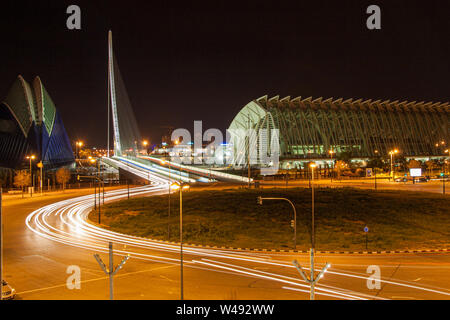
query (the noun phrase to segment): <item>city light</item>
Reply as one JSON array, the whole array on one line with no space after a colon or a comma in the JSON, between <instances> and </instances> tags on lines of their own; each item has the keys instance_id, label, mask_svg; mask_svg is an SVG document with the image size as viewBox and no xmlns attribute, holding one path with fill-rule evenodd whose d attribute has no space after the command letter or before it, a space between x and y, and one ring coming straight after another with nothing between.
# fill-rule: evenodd
<instances>
[{"instance_id":1,"label":"city light","mask_svg":"<svg viewBox=\"0 0 450 320\"><path fill-rule=\"evenodd\" d=\"M124 314L164 318L229 318L248 315L258 318L301 317L306 308L318 316L338 317L340 306L302 305L300 300L377 300L376 312L387 315L378 304L392 305L392 300L450 300L450 146L448 86L448 53L445 48L449 7L424 2L409 5L299 1L253 5L200 3L182 9L171 3L94 4L36 2L4 7L2 74L17 77L3 80L0 105L0 299L27 300L147 300L142 309L117 307ZM79 316L108 311L120 317L111 304L78 311ZM363 317L375 313L372 306L358 313L349 304L347 313ZM38 71L30 83L22 76ZM398 307L403 316L414 309ZM48 309L47 314L60 314L51 305ZM0 303L4 315L9 304ZM119 35L113 46L113 31Z\"/></svg>"}]
</instances>

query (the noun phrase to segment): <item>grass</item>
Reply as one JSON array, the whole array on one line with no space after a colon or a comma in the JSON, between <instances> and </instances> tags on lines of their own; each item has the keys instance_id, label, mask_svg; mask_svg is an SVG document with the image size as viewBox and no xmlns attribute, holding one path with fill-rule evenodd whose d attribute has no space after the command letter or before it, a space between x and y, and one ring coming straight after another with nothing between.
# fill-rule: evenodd
<instances>
[{"instance_id":1,"label":"grass","mask_svg":"<svg viewBox=\"0 0 450 320\"><path fill-rule=\"evenodd\" d=\"M331 189L330 188L315 189L316 250L365 250L365 235L363 230L366 224L369 228L368 239L368 250L393 250L448 247L450 243L450 198L437 194L400 191L376 191L348 188ZM294 213L286 201L265 201L262 206L257 204L256 196L271 197L286 197L295 204L297 212L297 248L303 250L310 248L311 210L311 191L307 188L294 188L290 189L272 189L252 190L240 189L197 191L183 192L183 238L185 243L190 243L247 248L262 248L289 249L293 248L293 228L289 225ZM156 196L126 200L102 206L102 224L115 231L154 239L167 240L168 224L170 228L170 241L179 241L179 195L175 192L171 197L171 218L168 220L168 195ZM97 221L97 214L94 210L89 217L93 221Z\"/></svg>"}]
</instances>

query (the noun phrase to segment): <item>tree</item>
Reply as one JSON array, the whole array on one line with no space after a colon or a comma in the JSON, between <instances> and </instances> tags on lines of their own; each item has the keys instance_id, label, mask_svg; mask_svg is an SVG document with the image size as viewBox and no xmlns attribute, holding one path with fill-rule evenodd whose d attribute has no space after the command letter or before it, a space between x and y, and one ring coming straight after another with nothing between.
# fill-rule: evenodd
<instances>
[{"instance_id":1,"label":"tree","mask_svg":"<svg viewBox=\"0 0 450 320\"><path fill-rule=\"evenodd\" d=\"M26 170L18 170L20 171L16 171L14 179L14 185L17 187L21 188L22 192L22 199L24 196L23 191L25 187L30 185L30 173Z\"/></svg>"},{"instance_id":2,"label":"tree","mask_svg":"<svg viewBox=\"0 0 450 320\"><path fill-rule=\"evenodd\" d=\"M432 175L434 169L440 168L439 167L436 162L432 160L429 160L425 162L427 170L428 170L428 174L431 175Z\"/></svg>"},{"instance_id":3,"label":"tree","mask_svg":"<svg viewBox=\"0 0 450 320\"><path fill-rule=\"evenodd\" d=\"M64 168L61 168L57 170L56 175L56 179L58 183L63 185L63 191L65 190L65 186L66 184L70 179L70 171Z\"/></svg>"},{"instance_id":4,"label":"tree","mask_svg":"<svg viewBox=\"0 0 450 320\"><path fill-rule=\"evenodd\" d=\"M408 168L421 168L422 166L421 162L417 160L413 159L411 159L408 163Z\"/></svg>"},{"instance_id":5,"label":"tree","mask_svg":"<svg viewBox=\"0 0 450 320\"><path fill-rule=\"evenodd\" d=\"M337 175L339 179L340 178L343 171L348 168L348 164L345 161L341 160L337 160L335 166L335 170L337 171Z\"/></svg>"},{"instance_id":6,"label":"tree","mask_svg":"<svg viewBox=\"0 0 450 320\"><path fill-rule=\"evenodd\" d=\"M336 160L345 162L345 163L349 164L352 156L352 152L350 151L344 151L346 152L341 152L336 155Z\"/></svg>"},{"instance_id":7,"label":"tree","mask_svg":"<svg viewBox=\"0 0 450 320\"><path fill-rule=\"evenodd\" d=\"M367 168L373 168L374 172L378 169L382 169L384 168L384 164L381 158L379 157L375 157L377 158L370 159L367 164Z\"/></svg>"}]
</instances>

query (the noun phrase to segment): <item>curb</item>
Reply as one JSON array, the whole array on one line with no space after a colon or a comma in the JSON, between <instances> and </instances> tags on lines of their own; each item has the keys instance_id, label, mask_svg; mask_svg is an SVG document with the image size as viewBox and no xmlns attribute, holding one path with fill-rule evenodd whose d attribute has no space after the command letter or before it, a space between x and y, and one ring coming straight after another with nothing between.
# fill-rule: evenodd
<instances>
[{"instance_id":1,"label":"curb","mask_svg":"<svg viewBox=\"0 0 450 320\"><path fill-rule=\"evenodd\" d=\"M387 254L403 254L407 253L411 254L424 253L450 253L450 248L445 249L432 249L410 250L394 250L372 251L316 251L316 254L328 254L357 255L364 255ZM296 253L305 254L309 253L309 250L278 249L256 248L243 248L220 246L203 245L186 243L182 247L190 247L208 249L215 249L231 251L247 252L260 253ZM179 245L179 242L168 241L148 238L144 237L136 237L142 239L149 240L166 244L174 244Z\"/></svg>"},{"instance_id":2,"label":"curb","mask_svg":"<svg viewBox=\"0 0 450 320\"><path fill-rule=\"evenodd\" d=\"M411 254L424 253L450 253L450 247L445 249L431 249L409 250L394 250L372 251L316 251L316 254L330 254L353 255L363 255L386 254L403 254L407 253ZM222 250L243 252L264 253L293 253L306 254L310 252L307 250L282 249L252 248L242 248L221 246L217 246L194 244L186 243L182 246L189 247L207 249L218 249ZM178 242L162 240L149 238L136 236L131 236L139 239L149 240L161 243L168 244L180 245L180 243ZM98 225L97 223L93 222L88 219L89 222L93 224Z\"/></svg>"}]
</instances>

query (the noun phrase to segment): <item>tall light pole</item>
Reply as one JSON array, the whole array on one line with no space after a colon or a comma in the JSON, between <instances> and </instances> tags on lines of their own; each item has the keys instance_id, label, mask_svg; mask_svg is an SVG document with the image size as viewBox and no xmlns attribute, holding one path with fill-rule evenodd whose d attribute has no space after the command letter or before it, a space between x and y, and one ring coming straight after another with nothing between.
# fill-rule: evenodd
<instances>
[{"instance_id":1,"label":"tall light pole","mask_svg":"<svg viewBox=\"0 0 450 320\"><path fill-rule=\"evenodd\" d=\"M333 166L333 170L334 168L334 165L332 160L333 154L334 153L336 153L331 149L329 150L330 158L330 168L332 164ZM333 171L332 169L331 174L331 182L332 184L333 176Z\"/></svg>"},{"instance_id":2,"label":"tall light pole","mask_svg":"<svg viewBox=\"0 0 450 320\"><path fill-rule=\"evenodd\" d=\"M248 144L247 148L248 168L248 186L249 190L251 186L250 178L251 174L250 159L250 124L250 114L248 114Z\"/></svg>"},{"instance_id":3,"label":"tall light pole","mask_svg":"<svg viewBox=\"0 0 450 320\"><path fill-rule=\"evenodd\" d=\"M293 209L294 213L294 249L296 249L297 245L297 239L296 234L297 236L296 228L297 224L296 219L296 209L294 205L289 199L285 198L274 198L268 197L270 198L264 198L259 196L257 199L259 205L261 205L263 204L263 200L281 200L289 202Z\"/></svg>"},{"instance_id":4,"label":"tall light pole","mask_svg":"<svg viewBox=\"0 0 450 320\"><path fill-rule=\"evenodd\" d=\"M170 241L170 223L171 205L171 166L170 161L168 161L169 173L169 187L168 204L168 241ZM165 165L163 164L167 163L163 160L161 160L161 164Z\"/></svg>"},{"instance_id":5,"label":"tall light pole","mask_svg":"<svg viewBox=\"0 0 450 320\"><path fill-rule=\"evenodd\" d=\"M287 167L286 178L286 189L288 186L289 175L290 163L287 163Z\"/></svg>"},{"instance_id":6,"label":"tall light pole","mask_svg":"<svg viewBox=\"0 0 450 320\"><path fill-rule=\"evenodd\" d=\"M176 190L177 189L179 189L180 199L180 223L179 227L180 233L180 299L183 300L184 298L184 287L183 266L183 239L182 208L182 190L186 190L190 188L189 184L187 184L180 182L181 183L176 183L172 184L172 188Z\"/></svg>"},{"instance_id":7,"label":"tall light pole","mask_svg":"<svg viewBox=\"0 0 450 320\"><path fill-rule=\"evenodd\" d=\"M391 150L389 153L391 157L391 175L392 179L394 179L394 175L393 158L394 154L397 154L399 152L398 149L393 149L395 150Z\"/></svg>"},{"instance_id":8,"label":"tall light pole","mask_svg":"<svg viewBox=\"0 0 450 320\"><path fill-rule=\"evenodd\" d=\"M314 235L315 231L314 219L315 221L314 214L315 216L314 197L314 169L316 166L316 164L315 163L311 163L310 166L312 174L310 175L312 176L311 187L312 199L311 197L312 203L312 217L311 224L312 228L311 237L312 253L314 251L315 245L315 239Z\"/></svg>"},{"instance_id":9,"label":"tall light pole","mask_svg":"<svg viewBox=\"0 0 450 320\"><path fill-rule=\"evenodd\" d=\"M295 266L302 277L306 282L310 284L310 300L314 300L315 288L315 284L322 278L324 274L330 266L330 264L326 263L325 267L321 270L317 276L315 276L314 267L314 250L315 246L314 231L314 169L317 165L315 163L311 163L310 166L312 173L312 223L311 238L310 261L310 274L309 279L306 274L296 260L293 261L294 266Z\"/></svg>"},{"instance_id":10,"label":"tall light pole","mask_svg":"<svg viewBox=\"0 0 450 320\"><path fill-rule=\"evenodd\" d=\"M443 166L443 174L442 178L443 188L443 194L445 194L445 180L446 176L445 178L446 168L447 161L448 160L444 159ZM445 152L443 153L449 153L450 156L450 154L449 149L447 149L443 151Z\"/></svg>"},{"instance_id":11,"label":"tall light pole","mask_svg":"<svg viewBox=\"0 0 450 320\"><path fill-rule=\"evenodd\" d=\"M377 190L377 180L376 171L377 167L375 165L373 169L374 175L374 182L375 190ZM377 156L378 154L378 150L374 150L374 152Z\"/></svg>"},{"instance_id":12,"label":"tall light pole","mask_svg":"<svg viewBox=\"0 0 450 320\"><path fill-rule=\"evenodd\" d=\"M148 141L146 140L145 139L142 143L145 149L146 155L148 155L148 146L147 148L148 144Z\"/></svg>"},{"instance_id":13,"label":"tall light pole","mask_svg":"<svg viewBox=\"0 0 450 320\"><path fill-rule=\"evenodd\" d=\"M80 148L80 150L83 145L83 142L81 141L76 141L76 158L80 159L79 158L79 152L78 148Z\"/></svg>"},{"instance_id":14,"label":"tall light pole","mask_svg":"<svg viewBox=\"0 0 450 320\"><path fill-rule=\"evenodd\" d=\"M43 170L44 164L43 166L42 159L37 165L39 169L40 167L40 191L42 197L43 189Z\"/></svg>"},{"instance_id":15,"label":"tall light pole","mask_svg":"<svg viewBox=\"0 0 450 320\"><path fill-rule=\"evenodd\" d=\"M34 187L34 182L32 176L32 160L33 160L37 157L34 155L31 155L26 157L28 160L29 158L30 176L30 186Z\"/></svg>"}]
</instances>

